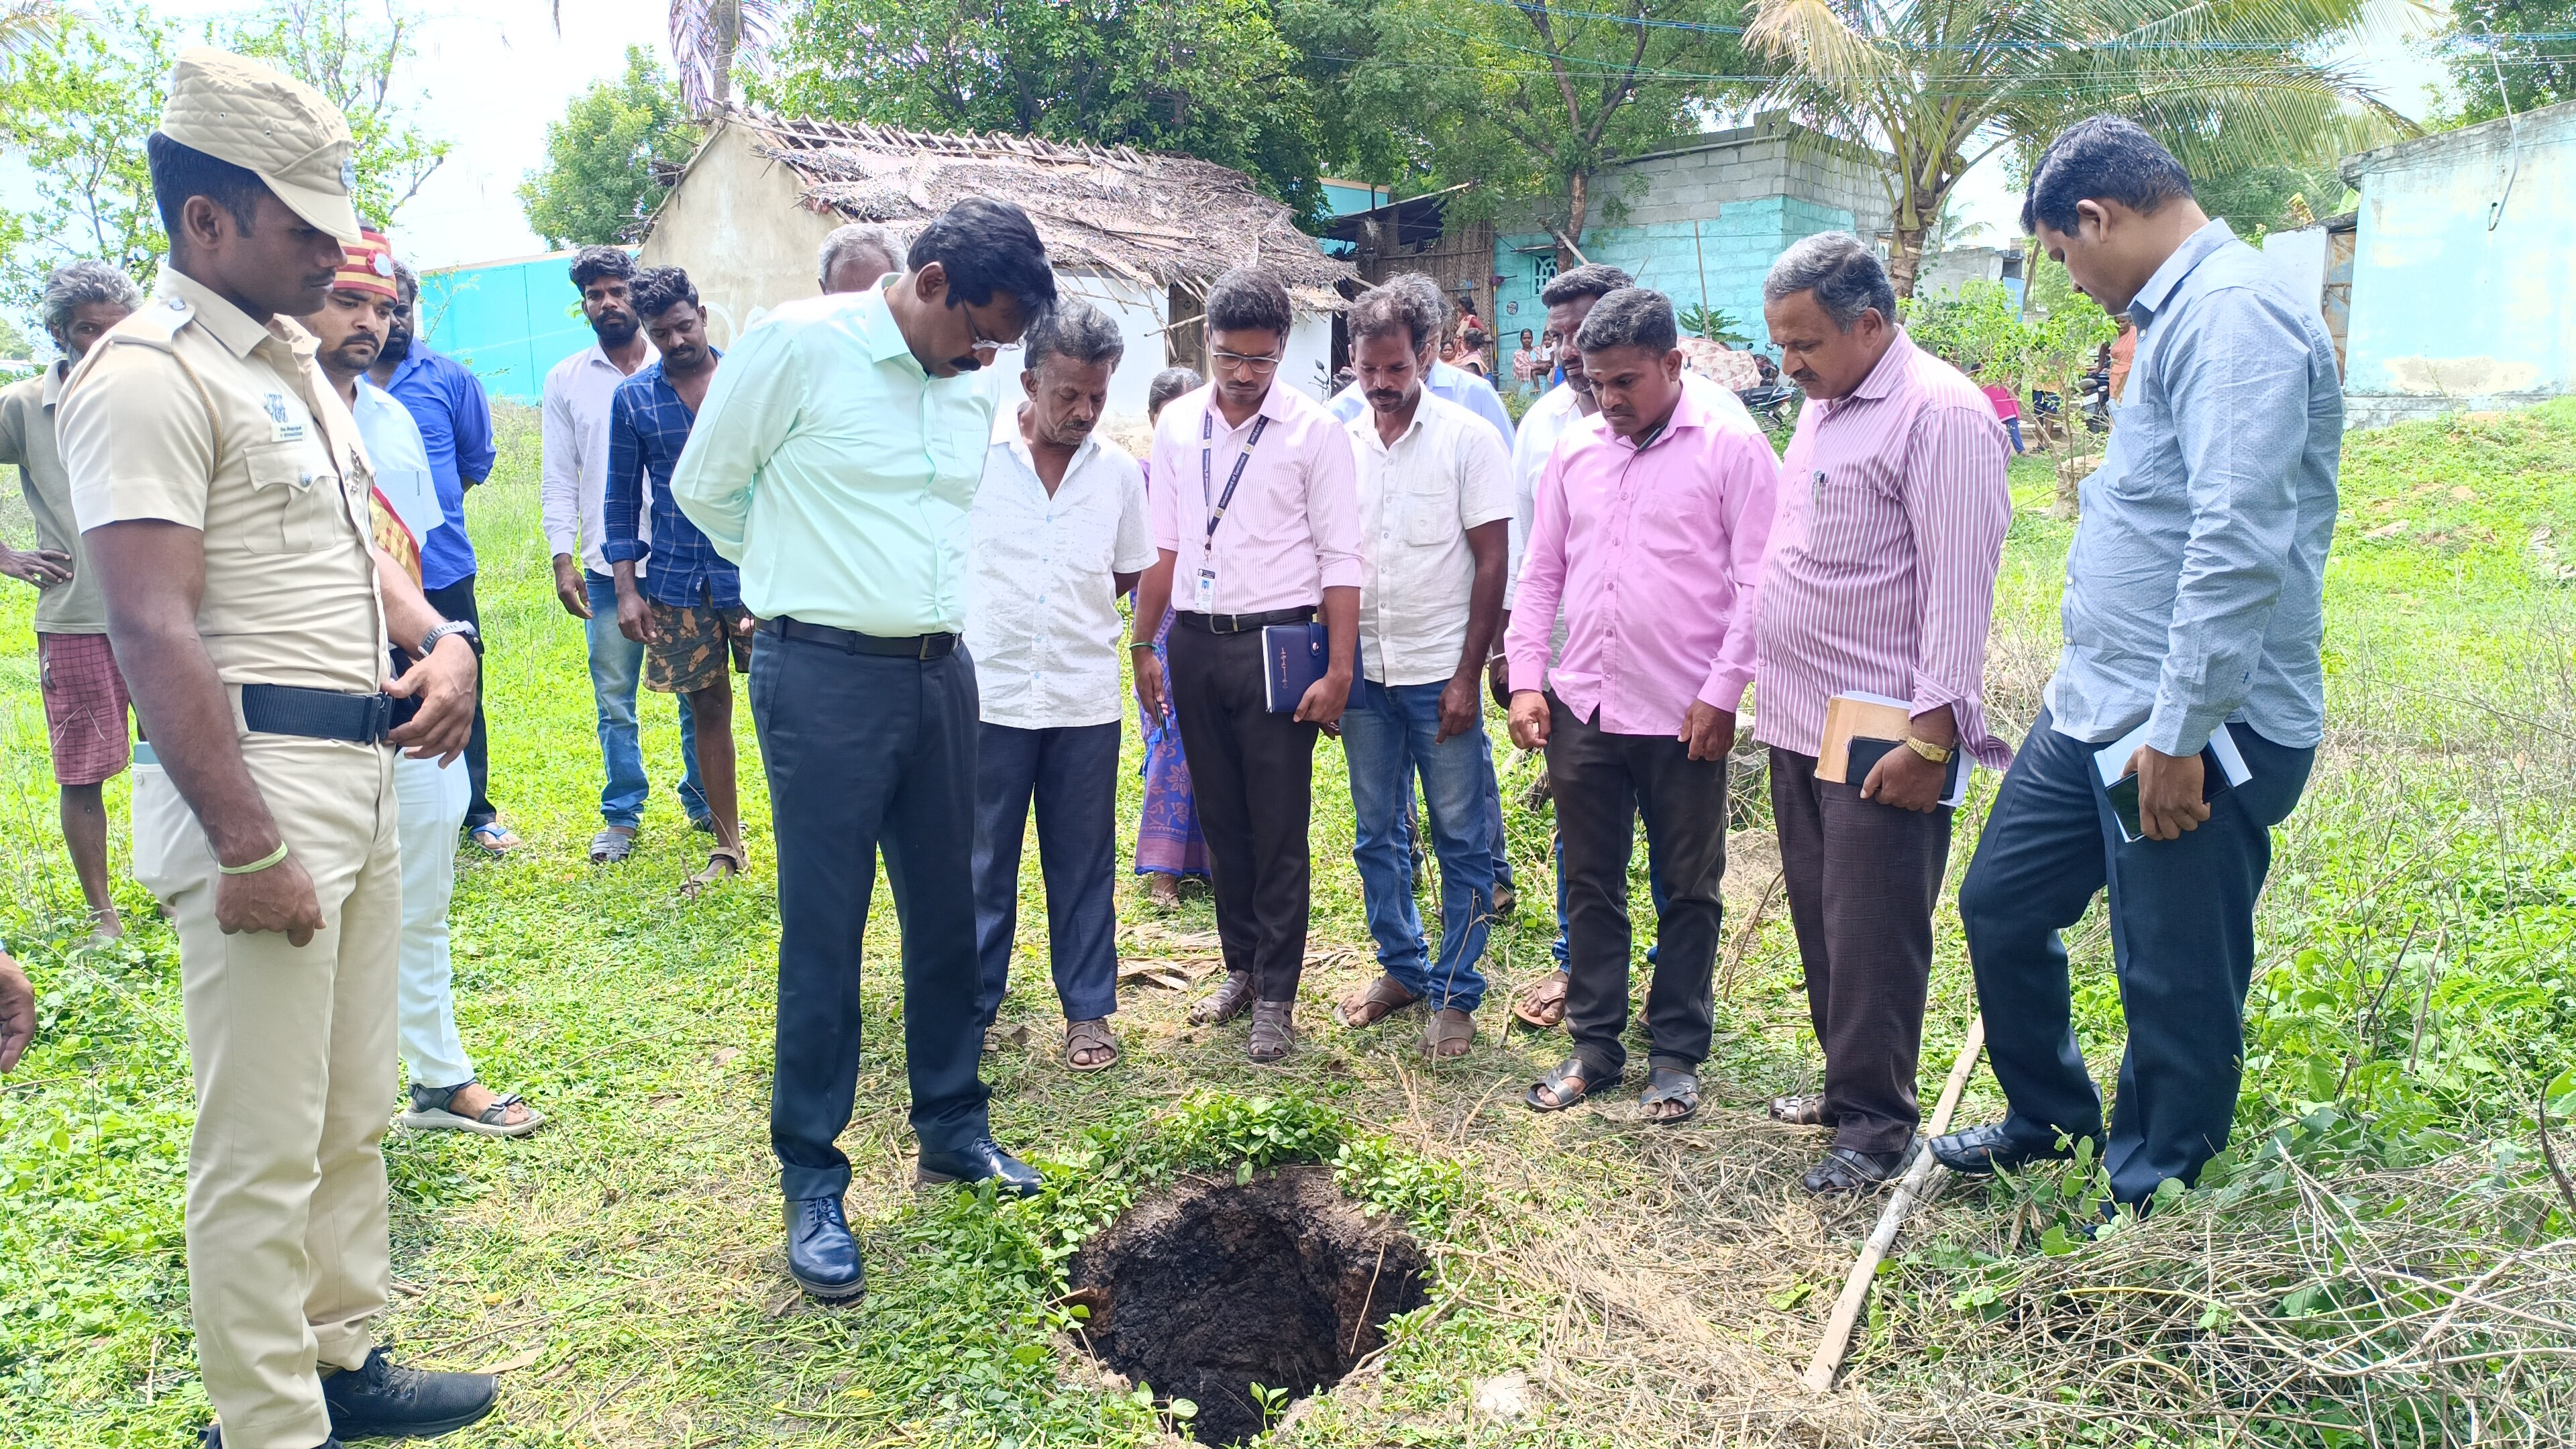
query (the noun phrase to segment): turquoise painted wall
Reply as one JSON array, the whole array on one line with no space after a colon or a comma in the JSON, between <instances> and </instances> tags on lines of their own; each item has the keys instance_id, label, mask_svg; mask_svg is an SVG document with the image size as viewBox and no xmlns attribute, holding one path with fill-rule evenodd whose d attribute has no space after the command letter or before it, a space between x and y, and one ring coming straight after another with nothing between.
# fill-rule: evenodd
<instances>
[{"instance_id":1,"label":"turquoise painted wall","mask_svg":"<svg viewBox=\"0 0 2576 1449\"><path fill-rule=\"evenodd\" d=\"M556 362L591 345L594 335L579 311L579 296L568 279L570 253L429 271L421 276L422 334L431 347L471 367L489 394L535 404L540 400L545 374Z\"/></svg>"},{"instance_id":2,"label":"turquoise painted wall","mask_svg":"<svg viewBox=\"0 0 2576 1449\"><path fill-rule=\"evenodd\" d=\"M2405 143L2346 161L2343 171L2360 192L2345 358L2346 425L2357 428L2447 412L2514 408L2576 391L2576 253L2567 240L2576 230L2576 102L2525 113L2514 126L2502 120Z\"/></svg>"},{"instance_id":3,"label":"turquoise painted wall","mask_svg":"<svg viewBox=\"0 0 2576 1449\"><path fill-rule=\"evenodd\" d=\"M1392 193L1386 189L1325 179L1321 182L1325 195L1329 214L1335 217L1374 209L1391 199Z\"/></svg>"},{"instance_id":4,"label":"turquoise painted wall","mask_svg":"<svg viewBox=\"0 0 2576 1449\"><path fill-rule=\"evenodd\" d=\"M1731 314L1742 332L1767 351L1767 336L1761 321L1761 284L1772 262L1787 245L1810 234L1854 226L1852 213L1792 197L1774 196L1724 204L1715 218L1698 221L1696 239L1690 222L1661 222L1643 226L1588 228L1578 244L1587 258L1625 268L1641 285L1667 294L1678 308L1688 309L1702 301L1704 268L1706 305ZM1509 347L1517 347L1520 330L1544 331L1544 309L1537 301L1538 290L1555 271L1553 242L1541 232L1497 235L1494 271L1506 280L1495 289L1494 324Z\"/></svg>"}]
</instances>

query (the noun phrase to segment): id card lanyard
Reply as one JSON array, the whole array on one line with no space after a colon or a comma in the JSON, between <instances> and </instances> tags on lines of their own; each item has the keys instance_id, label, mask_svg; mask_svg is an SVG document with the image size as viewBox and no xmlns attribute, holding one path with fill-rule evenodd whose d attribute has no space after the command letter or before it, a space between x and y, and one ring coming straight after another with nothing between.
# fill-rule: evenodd
<instances>
[{"instance_id":1,"label":"id card lanyard","mask_svg":"<svg viewBox=\"0 0 2576 1449\"><path fill-rule=\"evenodd\" d=\"M1216 578L1212 565L1212 542L1253 452L1264 433L1269 418L1265 415L1258 417L1233 466L1223 492L1210 503L1203 540L1201 561L1194 583L1194 612L1213 616ZM1202 415L1202 497L1205 504L1213 490L1213 400Z\"/></svg>"}]
</instances>

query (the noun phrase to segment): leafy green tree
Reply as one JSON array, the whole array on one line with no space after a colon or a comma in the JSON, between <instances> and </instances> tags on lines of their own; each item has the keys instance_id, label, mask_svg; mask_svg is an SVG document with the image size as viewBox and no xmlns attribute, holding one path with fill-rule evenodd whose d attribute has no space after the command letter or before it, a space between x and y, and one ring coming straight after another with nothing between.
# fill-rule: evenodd
<instances>
[{"instance_id":1,"label":"leafy green tree","mask_svg":"<svg viewBox=\"0 0 2576 1449\"><path fill-rule=\"evenodd\" d=\"M236 28L229 44L240 53L260 58L315 87L341 111L352 133L357 182L354 200L362 217L388 224L443 162L450 147L413 124L414 106L428 98L406 66L417 54L411 38L420 20L394 0L271 0L268 9Z\"/></svg>"},{"instance_id":2,"label":"leafy green tree","mask_svg":"<svg viewBox=\"0 0 2576 1449\"><path fill-rule=\"evenodd\" d=\"M2349 190L2331 163L2300 166L2277 164L2251 166L2193 177L2194 196L2209 215L2227 220L2239 236L2252 238L2262 231L2282 230L2305 224L2294 213L2292 201L2303 203L2311 218L2321 218L2345 209L2341 202Z\"/></svg>"},{"instance_id":3,"label":"leafy green tree","mask_svg":"<svg viewBox=\"0 0 2576 1449\"><path fill-rule=\"evenodd\" d=\"M167 247L151 189L143 142L157 124L169 72L188 35L140 6L111 5L93 18L65 10L54 32L9 60L0 74L0 153L24 160L32 176L33 207L0 220L0 235L19 235L0 267L0 299L27 306L48 270L74 258L107 259L148 286ZM445 154L446 147L412 127L396 96L413 93L403 73L412 22L387 1L382 25L352 12L351 0L284 0L224 40L312 83L343 108L355 140L360 213L389 222Z\"/></svg>"},{"instance_id":4,"label":"leafy green tree","mask_svg":"<svg viewBox=\"0 0 2576 1449\"><path fill-rule=\"evenodd\" d=\"M164 80L183 42L176 27L139 8L110 8L93 20L68 15L54 32L14 58L0 75L0 152L25 161L35 204L0 221L0 230L19 236L0 269L0 299L22 308L32 305L48 270L83 256L111 261L147 284L166 250L145 164L144 140L157 124Z\"/></svg>"},{"instance_id":5,"label":"leafy green tree","mask_svg":"<svg viewBox=\"0 0 2576 1449\"><path fill-rule=\"evenodd\" d=\"M756 101L785 114L939 130L989 132L1181 152L1242 170L1309 220L1321 214L1314 107L1298 56L1274 25L1268 0L888 0L815 0L794 15L774 59L776 75L752 86Z\"/></svg>"},{"instance_id":6,"label":"leafy green tree","mask_svg":"<svg viewBox=\"0 0 2576 1449\"><path fill-rule=\"evenodd\" d=\"M1322 109L1337 171L1412 191L1477 181L1463 214L1476 215L1516 200L1538 202L1545 225L1558 236L1560 265L1571 265L1582 230L1613 199L1592 196L1591 177L1605 165L1696 134L1709 107L1742 98L1746 66L1733 27L1740 17L1740 0L1483 0L1280 0L1283 23L1319 58L1310 64L1329 87Z\"/></svg>"},{"instance_id":7,"label":"leafy green tree","mask_svg":"<svg viewBox=\"0 0 2576 1449\"><path fill-rule=\"evenodd\" d=\"M656 205L664 189L655 168L684 162L698 143L699 129L689 121L679 86L644 46L628 46L623 77L598 83L570 103L563 118L547 126L545 164L526 175L517 190L531 227L553 247L619 243Z\"/></svg>"},{"instance_id":8,"label":"leafy green tree","mask_svg":"<svg viewBox=\"0 0 2576 1449\"><path fill-rule=\"evenodd\" d=\"M1894 236L1889 268L1900 297L1911 294L1929 231L1961 178L1983 157L2010 146L2031 154L2078 116L2105 111L2128 116L2159 136L2196 175L2250 166L2330 163L2343 151L2415 129L2347 71L2316 57L2328 44L2374 35L2382 11L2368 0L2220 0L2178 7L2169 0L2000 0L1970 5L1917 3L1913 0L1751 0L1747 42L1781 70L1762 97L1827 133L1892 155L1887 180Z\"/></svg>"},{"instance_id":9,"label":"leafy green tree","mask_svg":"<svg viewBox=\"0 0 2576 1449\"><path fill-rule=\"evenodd\" d=\"M2443 119L2459 124L2479 122L2576 98L2576 33L2576 0L2451 0L2454 30L2438 49L2449 75L2457 109L2446 109Z\"/></svg>"}]
</instances>

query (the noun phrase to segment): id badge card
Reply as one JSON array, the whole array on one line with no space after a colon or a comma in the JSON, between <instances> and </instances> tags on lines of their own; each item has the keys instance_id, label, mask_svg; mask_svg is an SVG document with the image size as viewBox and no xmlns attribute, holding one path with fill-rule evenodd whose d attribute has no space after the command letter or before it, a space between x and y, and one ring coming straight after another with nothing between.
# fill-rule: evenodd
<instances>
[{"instance_id":1,"label":"id badge card","mask_svg":"<svg viewBox=\"0 0 2576 1449\"><path fill-rule=\"evenodd\" d=\"M1215 575L1210 569L1203 567L1197 571L1194 586L1194 612L1204 615L1214 615Z\"/></svg>"}]
</instances>

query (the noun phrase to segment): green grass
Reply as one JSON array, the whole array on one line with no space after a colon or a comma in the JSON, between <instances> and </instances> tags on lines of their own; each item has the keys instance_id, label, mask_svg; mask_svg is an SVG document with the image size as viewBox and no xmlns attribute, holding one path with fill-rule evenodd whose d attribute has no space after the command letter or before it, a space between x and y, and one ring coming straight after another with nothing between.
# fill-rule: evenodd
<instances>
[{"instance_id":1,"label":"green grass","mask_svg":"<svg viewBox=\"0 0 2576 1449\"><path fill-rule=\"evenodd\" d=\"M2217 1384L2189 1401L2032 1347L2027 1330L2064 1292L2030 1286L2044 1269L2141 1284L2134 1245L2271 1242L2285 1163L2384 1208L2387 1174L2477 1163L2489 1255L2566 1232L2535 1187L2530 1105L2576 1038L2576 840L2566 826L2572 636L2554 539L2576 556L2576 402L2509 417L2410 425L2351 440L2329 597L2330 739L2265 896L2240 1141L2205 1195L2107 1246L2075 1252L2033 1187L1949 1193L1884 1282L1840 1400L1802 1400L1793 1381L1874 1207L1815 1208L1794 1185L1818 1143L1759 1119L1764 1096L1813 1084L1817 1061L1782 913L1730 912L1706 1110L1680 1131L1643 1126L1623 1093L1593 1111L1534 1118L1516 1100L1563 1039L1487 1033L1462 1063L1429 1069L1404 1049L1413 1020L1343 1034L1323 1008L1370 971L1338 748L1318 752L1314 942L1300 1051L1278 1070L1247 1065L1237 1031L1188 1029L1184 994L1131 986L1118 1021L1129 1056L1115 1072L1078 1077L1058 1060L1032 849L1013 1017L1031 1025L1031 1050L990 1062L997 1135L1049 1166L1049 1194L1027 1205L910 1190L893 917L881 889L867 944L867 1057L847 1138L871 1295L850 1311L805 1306L784 1277L765 1124L776 920L764 786L744 772L752 874L688 905L673 890L701 856L665 787L625 868L588 866L599 772L580 629L553 601L536 526L536 433L525 413L505 419L502 468L469 502L491 651L494 798L530 846L506 863L461 858L455 911L459 1024L488 1081L526 1092L555 1122L529 1142L392 1138L397 1303L384 1332L410 1362L508 1368L503 1409L457 1446L1152 1443L1163 1407L1101 1384L1051 1297L1069 1245L1155 1181L1279 1160L1338 1161L1355 1197L1416 1218L1440 1268L1434 1295L1378 1367L1306 1409L1278 1437L1301 1444L1578 1445L1734 1442L2177 1442L2228 1425L2261 1442L2366 1443L2305 1426L2345 1407L2330 1385L2265 1403ZM0 927L44 996L40 1036L0 1103L0 1447L179 1444L207 1417L186 1315L180 1199L191 1113L174 941L130 882L118 894L137 930L113 950L80 950L79 897L56 837L30 633L32 590L7 587L0 604ZM2053 653L2068 524L2048 519L2050 460L2020 461L1989 685L1999 725L2026 729ZM1525 907L1494 939L1489 969L1508 984L1547 969L1546 819L1507 808ZM1929 1100L1975 1006L1954 911L1945 897L1923 1071ZM2080 1031L2098 1073L2115 1061L2122 1030L2098 911L2074 935ZM1122 953L1199 961L1213 952L1203 899L1169 919L1122 895ZM1535 1412L1505 1423L1470 1413L1474 1386L1506 1371L1528 1375ZM659 786L678 778L675 714L648 700L646 754ZM2507 1403L2555 1392L2544 1366L2484 1392ZM1993 786L1983 780L1957 829L1956 881ZM1982 1072L1962 1112L1971 1121L2000 1106ZM1534 766L1507 756L1507 799Z\"/></svg>"}]
</instances>

